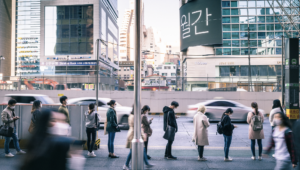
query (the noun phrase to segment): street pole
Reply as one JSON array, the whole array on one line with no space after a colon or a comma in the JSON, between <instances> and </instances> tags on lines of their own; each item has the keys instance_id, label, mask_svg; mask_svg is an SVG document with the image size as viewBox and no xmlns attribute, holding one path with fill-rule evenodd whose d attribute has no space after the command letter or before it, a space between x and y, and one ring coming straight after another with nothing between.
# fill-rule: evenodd
<instances>
[{"instance_id":1,"label":"street pole","mask_svg":"<svg viewBox=\"0 0 300 170\"><path fill-rule=\"evenodd\" d=\"M141 16L141 10L142 0L135 0L135 31L134 29L135 35L135 51L134 70L135 74L134 79L134 137L132 141L132 170L143 170L144 168L144 143L141 137L141 104L140 106L141 98L141 81L140 77L141 77L140 71L141 65Z\"/></svg>"},{"instance_id":2,"label":"street pole","mask_svg":"<svg viewBox=\"0 0 300 170\"><path fill-rule=\"evenodd\" d=\"M281 80L282 78L281 82L281 86L282 98L282 105L285 105L285 81L284 83L285 77L285 72L284 63L285 51L285 47L284 43L285 44L284 40L284 36L282 36L282 57L281 72Z\"/></svg>"},{"instance_id":3,"label":"street pole","mask_svg":"<svg viewBox=\"0 0 300 170\"><path fill-rule=\"evenodd\" d=\"M69 55L67 56L66 69L66 86L68 89L67 83L67 79L68 69L68 65ZM67 89L66 88L66 90L67 90Z\"/></svg>"},{"instance_id":4,"label":"street pole","mask_svg":"<svg viewBox=\"0 0 300 170\"><path fill-rule=\"evenodd\" d=\"M96 103L97 113L98 111L98 92L99 86L98 88L99 82L99 77L98 79L99 73L99 39L97 39L96 42L96 50L97 48L96 52L96 56L97 60L96 69L97 70L96 73L96 84L95 82L96 86Z\"/></svg>"},{"instance_id":5,"label":"street pole","mask_svg":"<svg viewBox=\"0 0 300 170\"><path fill-rule=\"evenodd\" d=\"M249 69L248 73L249 71L248 78L248 83L249 89L248 87L248 92L252 91L252 86L251 88L252 84L251 70L250 55L250 32L249 23L248 25L248 62L249 66L248 71Z\"/></svg>"}]
</instances>

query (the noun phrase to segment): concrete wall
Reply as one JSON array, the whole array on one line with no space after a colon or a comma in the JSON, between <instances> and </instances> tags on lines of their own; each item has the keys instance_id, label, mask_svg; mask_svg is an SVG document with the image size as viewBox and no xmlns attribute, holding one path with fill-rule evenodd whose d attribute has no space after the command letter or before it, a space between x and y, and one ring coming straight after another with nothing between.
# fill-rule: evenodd
<instances>
[{"instance_id":1,"label":"concrete wall","mask_svg":"<svg viewBox=\"0 0 300 170\"><path fill-rule=\"evenodd\" d=\"M168 92L170 91L165 92L161 91L157 92L153 92L143 91L141 97L142 99L141 104L143 105L148 104L151 108L151 112L161 113L163 106L167 106L174 100L179 102L179 108L175 110L178 113L185 113L188 105L194 104L208 100L214 99L216 97L222 97L226 99L235 101L250 107L250 103L254 101L258 103L260 109L262 109L267 113L269 113L271 109L273 100L276 99L281 99L281 93L277 92L270 93L254 92L249 93L247 92ZM42 94L47 95L55 101L53 102L59 102L59 98L58 94L62 94L68 96L69 99L73 98L84 97L94 97L96 93L95 91L58 91L54 90L52 91L34 90L32 91L0 91L0 99L4 99L3 98L5 94ZM132 91L99 91L99 98L109 98L114 99L122 105L127 106L133 106L133 96L134 96Z\"/></svg>"}]
</instances>

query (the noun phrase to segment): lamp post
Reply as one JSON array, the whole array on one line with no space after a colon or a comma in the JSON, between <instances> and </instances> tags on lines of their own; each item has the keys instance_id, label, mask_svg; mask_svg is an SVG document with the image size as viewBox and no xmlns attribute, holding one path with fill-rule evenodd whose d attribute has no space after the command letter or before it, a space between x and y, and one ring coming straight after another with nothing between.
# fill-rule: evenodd
<instances>
[{"instance_id":1,"label":"lamp post","mask_svg":"<svg viewBox=\"0 0 300 170\"><path fill-rule=\"evenodd\" d=\"M134 79L134 137L132 141L132 169L135 170L143 170L144 168L143 155L144 143L142 139L141 138L141 104L140 106L141 98L141 81L140 77L141 77L140 73L141 61L141 8L141 0L135 0L135 31L134 29L135 35L135 53L134 70L135 74Z\"/></svg>"}]
</instances>

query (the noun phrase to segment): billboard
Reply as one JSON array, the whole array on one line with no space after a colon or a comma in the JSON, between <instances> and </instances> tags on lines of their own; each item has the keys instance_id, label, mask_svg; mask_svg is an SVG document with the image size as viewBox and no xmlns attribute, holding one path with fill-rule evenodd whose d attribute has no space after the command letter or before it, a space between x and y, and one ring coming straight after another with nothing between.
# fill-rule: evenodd
<instances>
[{"instance_id":1,"label":"billboard","mask_svg":"<svg viewBox=\"0 0 300 170\"><path fill-rule=\"evenodd\" d=\"M221 0L195 0L190 2L189 2L184 5L180 8L180 31L181 47L181 51L186 51L188 47L193 46L203 45L207 45L222 44L222 25Z\"/></svg>"}]
</instances>

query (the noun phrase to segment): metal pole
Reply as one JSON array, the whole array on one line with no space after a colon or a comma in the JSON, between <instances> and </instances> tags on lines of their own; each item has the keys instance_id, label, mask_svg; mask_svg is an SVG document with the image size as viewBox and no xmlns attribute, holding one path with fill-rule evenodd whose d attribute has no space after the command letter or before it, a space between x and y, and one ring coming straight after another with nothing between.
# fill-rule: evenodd
<instances>
[{"instance_id":1,"label":"metal pole","mask_svg":"<svg viewBox=\"0 0 300 170\"><path fill-rule=\"evenodd\" d=\"M284 104L285 100L285 70L284 65L285 67L284 61L285 51L285 47L284 36L282 36L282 57L281 72L281 80L282 78L281 82L281 86L282 98L282 105L285 105L285 102Z\"/></svg>"},{"instance_id":2,"label":"metal pole","mask_svg":"<svg viewBox=\"0 0 300 170\"><path fill-rule=\"evenodd\" d=\"M66 70L66 85L68 89L67 80L68 69L67 66L68 68L68 63L69 55L67 57ZM66 88L66 90L67 90L67 89Z\"/></svg>"},{"instance_id":3,"label":"metal pole","mask_svg":"<svg viewBox=\"0 0 300 170\"><path fill-rule=\"evenodd\" d=\"M140 75L141 68L141 35L141 10L142 0L135 0L135 31L134 29L135 35L135 50L134 71L135 72L134 79L134 137L132 141L132 170L143 170L144 168L144 159L143 161L144 155L143 157L144 151L144 143L141 137L141 104L140 106L141 98L141 78L140 80L141 74Z\"/></svg>"},{"instance_id":4,"label":"metal pole","mask_svg":"<svg viewBox=\"0 0 300 170\"><path fill-rule=\"evenodd\" d=\"M99 82L99 77L98 79L99 73L99 54L98 56L99 52L99 39L97 39L96 42L96 49L97 47L96 54L97 61L96 70L96 84L95 82L96 86L96 103L97 113L98 111L98 92L99 86L98 88Z\"/></svg>"},{"instance_id":5,"label":"metal pole","mask_svg":"<svg viewBox=\"0 0 300 170\"><path fill-rule=\"evenodd\" d=\"M44 72L43 75L43 90L45 90L44 83Z\"/></svg>"},{"instance_id":6,"label":"metal pole","mask_svg":"<svg viewBox=\"0 0 300 170\"><path fill-rule=\"evenodd\" d=\"M252 82L251 74L251 70L250 55L250 29L248 24L248 62L249 66L248 81L248 86L249 84L248 91L251 92L252 90L252 86L251 88L252 85L251 80Z\"/></svg>"}]
</instances>

